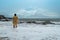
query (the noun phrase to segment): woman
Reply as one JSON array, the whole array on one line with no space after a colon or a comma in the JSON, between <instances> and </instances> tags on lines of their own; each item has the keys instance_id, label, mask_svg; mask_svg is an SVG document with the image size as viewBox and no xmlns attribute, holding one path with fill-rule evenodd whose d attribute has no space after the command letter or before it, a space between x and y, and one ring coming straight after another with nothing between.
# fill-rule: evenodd
<instances>
[{"instance_id":1,"label":"woman","mask_svg":"<svg viewBox=\"0 0 60 40\"><path fill-rule=\"evenodd\" d=\"M16 14L14 14L13 19L13 28L17 28L18 20L18 16L17 18Z\"/></svg>"}]
</instances>

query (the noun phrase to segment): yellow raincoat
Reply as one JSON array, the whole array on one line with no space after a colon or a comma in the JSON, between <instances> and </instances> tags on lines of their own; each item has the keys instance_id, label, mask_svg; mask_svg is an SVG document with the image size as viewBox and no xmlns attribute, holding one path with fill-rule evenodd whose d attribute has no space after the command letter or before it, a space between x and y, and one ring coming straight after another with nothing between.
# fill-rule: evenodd
<instances>
[{"instance_id":1,"label":"yellow raincoat","mask_svg":"<svg viewBox=\"0 0 60 40\"><path fill-rule=\"evenodd\" d=\"M18 18L19 17L15 16L13 18L13 24L14 26L18 24Z\"/></svg>"}]
</instances>

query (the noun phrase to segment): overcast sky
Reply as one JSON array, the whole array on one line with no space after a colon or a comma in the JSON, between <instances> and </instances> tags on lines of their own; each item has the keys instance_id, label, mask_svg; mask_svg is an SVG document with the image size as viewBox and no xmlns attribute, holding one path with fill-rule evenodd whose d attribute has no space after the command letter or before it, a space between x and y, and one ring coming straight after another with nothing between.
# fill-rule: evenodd
<instances>
[{"instance_id":1,"label":"overcast sky","mask_svg":"<svg viewBox=\"0 0 60 40\"><path fill-rule=\"evenodd\" d=\"M23 18L60 18L60 0L0 0L0 14L2 14L9 17L12 17L15 12L18 16L18 17Z\"/></svg>"}]
</instances>

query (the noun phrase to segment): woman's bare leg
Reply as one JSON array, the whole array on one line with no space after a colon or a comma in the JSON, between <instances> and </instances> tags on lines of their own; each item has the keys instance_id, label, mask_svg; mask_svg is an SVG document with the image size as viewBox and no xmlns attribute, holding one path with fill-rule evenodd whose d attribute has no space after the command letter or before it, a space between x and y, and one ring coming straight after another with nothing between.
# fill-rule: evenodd
<instances>
[{"instance_id":1,"label":"woman's bare leg","mask_svg":"<svg viewBox=\"0 0 60 40\"><path fill-rule=\"evenodd\" d=\"M13 25L13 28L15 28L15 25Z\"/></svg>"}]
</instances>

